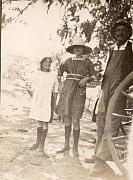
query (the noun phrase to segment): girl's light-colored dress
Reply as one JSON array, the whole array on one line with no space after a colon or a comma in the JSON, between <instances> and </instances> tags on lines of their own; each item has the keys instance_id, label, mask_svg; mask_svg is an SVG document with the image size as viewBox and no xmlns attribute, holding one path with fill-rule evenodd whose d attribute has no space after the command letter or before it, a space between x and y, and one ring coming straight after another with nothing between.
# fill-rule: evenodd
<instances>
[{"instance_id":1,"label":"girl's light-colored dress","mask_svg":"<svg viewBox=\"0 0 133 180\"><path fill-rule=\"evenodd\" d=\"M52 92L58 92L58 84L57 75L55 71L46 72L42 71L38 71L34 77L33 86L32 84L32 89L34 93L33 92L33 97L31 105L31 109L30 112L29 117L33 119L46 122L50 122L51 114L51 98Z\"/></svg>"}]
</instances>

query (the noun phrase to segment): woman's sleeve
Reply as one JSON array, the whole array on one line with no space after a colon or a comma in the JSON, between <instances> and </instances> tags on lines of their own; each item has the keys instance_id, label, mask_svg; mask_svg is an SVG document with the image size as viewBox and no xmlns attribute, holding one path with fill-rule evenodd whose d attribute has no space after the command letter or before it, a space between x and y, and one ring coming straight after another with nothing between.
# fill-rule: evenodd
<instances>
[{"instance_id":1,"label":"woman's sleeve","mask_svg":"<svg viewBox=\"0 0 133 180\"><path fill-rule=\"evenodd\" d=\"M94 65L91 61L91 60L88 59L88 75L91 76L95 75Z\"/></svg>"},{"instance_id":2,"label":"woman's sleeve","mask_svg":"<svg viewBox=\"0 0 133 180\"><path fill-rule=\"evenodd\" d=\"M66 71L66 66L67 62L65 61L63 62L62 62L59 69L58 76L63 76L64 71Z\"/></svg>"}]
</instances>

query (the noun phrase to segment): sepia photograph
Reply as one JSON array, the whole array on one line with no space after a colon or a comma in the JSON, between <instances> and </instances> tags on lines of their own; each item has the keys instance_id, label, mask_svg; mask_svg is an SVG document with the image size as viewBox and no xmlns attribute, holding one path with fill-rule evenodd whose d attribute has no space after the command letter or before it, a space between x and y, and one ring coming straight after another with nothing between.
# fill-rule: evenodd
<instances>
[{"instance_id":1,"label":"sepia photograph","mask_svg":"<svg viewBox=\"0 0 133 180\"><path fill-rule=\"evenodd\" d=\"M2 0L1 5L2 14L1 15L1 98L0 121L0 180L133 180L133 70L133 0Z\"/></svg>"}]
</instances>

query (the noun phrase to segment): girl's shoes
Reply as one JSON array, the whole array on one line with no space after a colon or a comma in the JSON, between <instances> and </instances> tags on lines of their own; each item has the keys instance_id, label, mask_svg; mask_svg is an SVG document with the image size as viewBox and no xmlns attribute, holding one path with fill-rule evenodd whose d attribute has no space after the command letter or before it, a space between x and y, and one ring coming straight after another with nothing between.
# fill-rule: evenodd
<instances>
[{"instance_id":1,"label":"girl's shoes","mask_svg":"<svg viewBox=\"0 0 133 180\"><path fill-rule=\"evenodd\" d=\"M36 143L32 145L29 149L30 150L37 150L37 148L38 148L41 141L42 133L42 129L43 131L42 127L37 127L37 136Z\"/></svg>"},{"instance_id":2,"label":"girl's shoes","mask_svg":"<svg viewBox=\"0 0 133 180\"><path fill-rule=\"evenodd\" d=\"M39 145L38 144L34 144L28 149L31 150L37 150L37 149Z\"/></svg>"},{"instance_id":3,"label":"girl's shoes","mask_svg":"<svg viewBox=\"0 0 133 180\"><path fill-rule=\"evenodd\" d=\"M49 158L50 157L46 152L45 154L44 148L40 147L39 148L37 152L37 154L41 157Z\"/></svg>"},{"instance_id":4,"label":"girl's shoes","mask_svg":"<svg viewBox=\"0 0 133 180\"><path fill-rule=\"evenodd\" d=\"M79 157L78 147L73 147L73 157Z\"/></svg>"}]
</instances>

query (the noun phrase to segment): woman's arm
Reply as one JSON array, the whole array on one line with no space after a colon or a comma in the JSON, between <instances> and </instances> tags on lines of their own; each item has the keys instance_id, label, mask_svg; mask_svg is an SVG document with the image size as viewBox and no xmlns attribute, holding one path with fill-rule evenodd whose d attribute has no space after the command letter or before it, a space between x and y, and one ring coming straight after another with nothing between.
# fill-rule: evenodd
<instances>
[{"instance_id":1,"label":"woman's arm","mask_svg":"<svg viewBox=\"0 0 133 180\"><path fill-rule=\"evenodd\" d=\"M88 73L86 77L80 80L79 85L80 87L84 87L86 84L87 83L94 81L96 79L95 76L95 72L93 63L88 59L87 63L88 69Z\"/></svg>"},{"instance_id":2,"label":"woman's arm","mask_svg":"<svg viewBox=\"0 0 133 180\"><path fill-rule=\"evenodd\" d=\"M80 80L79 85L81 87L83 87L87 84L85 83L91 82L95 80L95 77L93 76L88 76Z\"/></svg>"}]
</instances>

